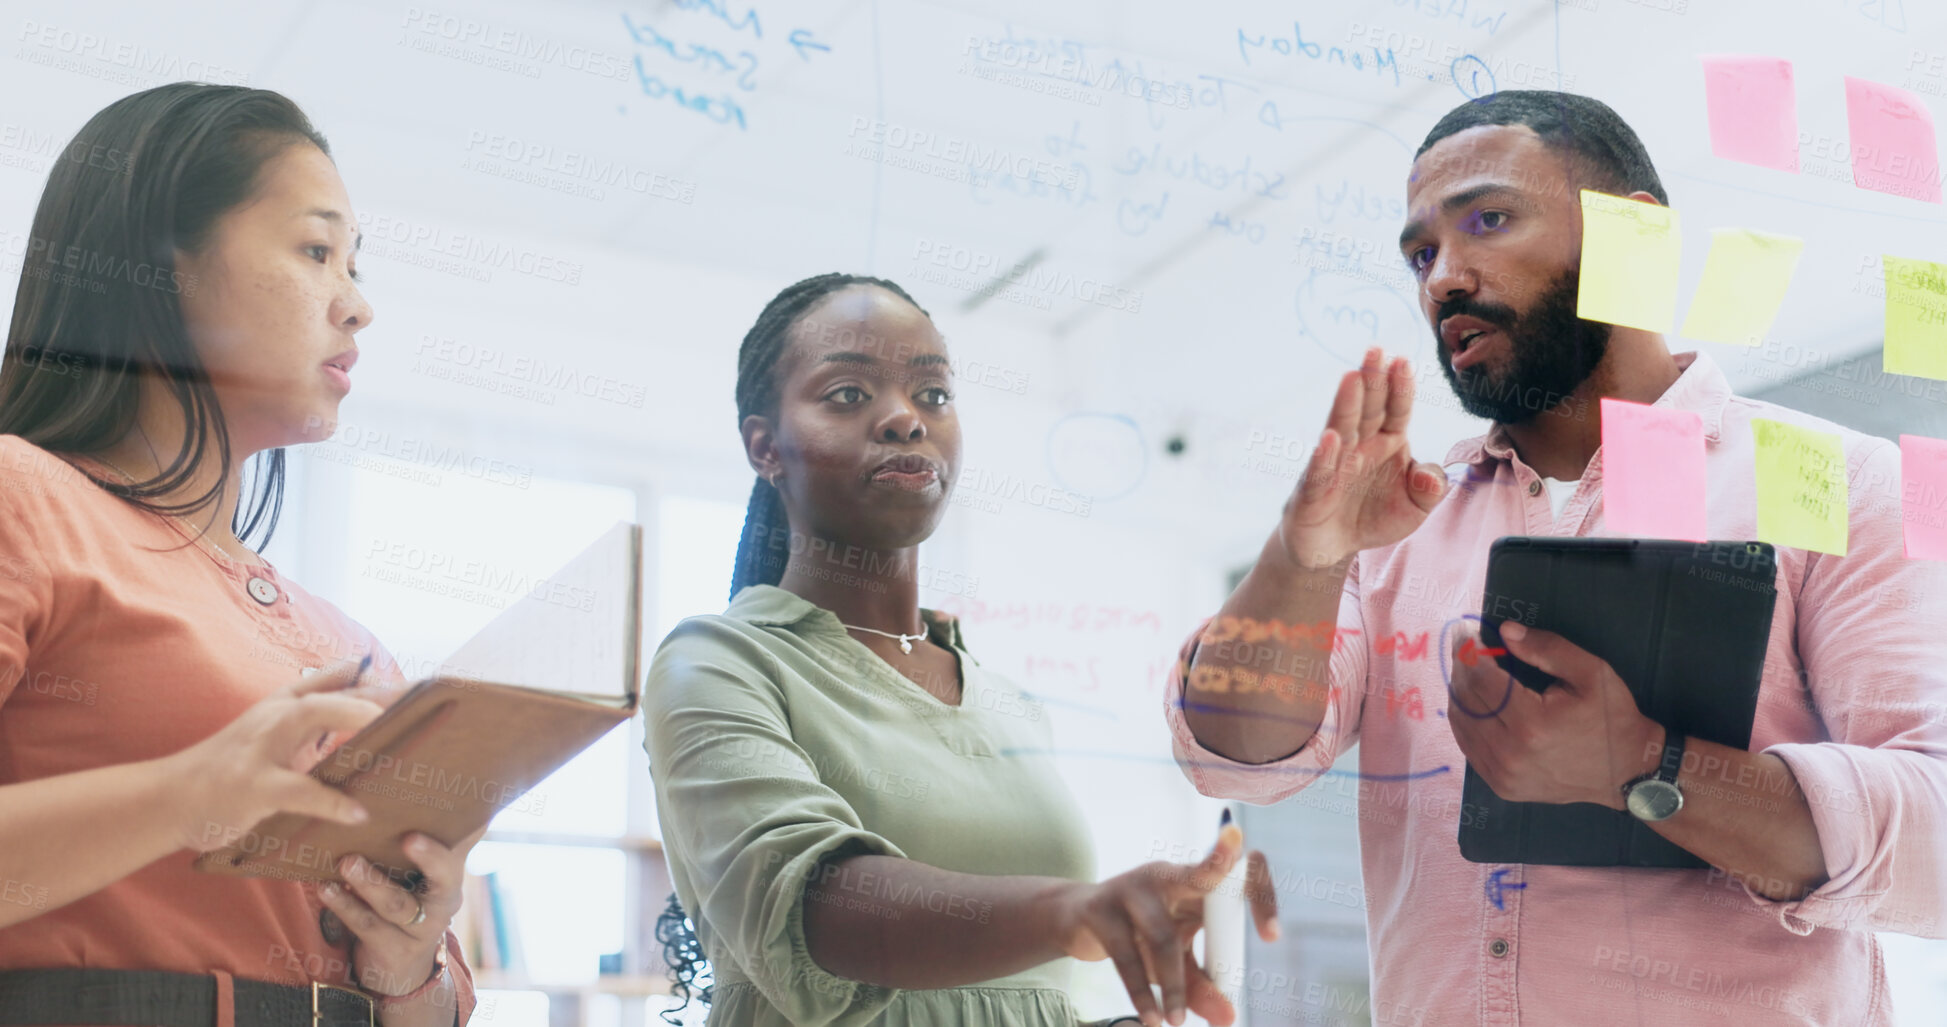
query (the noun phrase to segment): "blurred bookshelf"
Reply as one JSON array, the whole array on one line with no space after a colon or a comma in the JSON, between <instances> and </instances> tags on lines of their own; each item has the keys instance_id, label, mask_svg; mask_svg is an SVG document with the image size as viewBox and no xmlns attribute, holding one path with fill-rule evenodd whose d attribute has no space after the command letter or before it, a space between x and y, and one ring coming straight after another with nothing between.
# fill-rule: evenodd
<instances>
[{"instance_id":1,"label":"blurred bookshelf","mask_svg":"<svg viewBox=\"0 0 1947 1027\"><path fill-rule=\"evenodd\" d=\"M657 1027L672 985L654 929L672 889L659 832L640 715L617 728L500 811L468 857L462 907L453 924L480 996L475 1021L503 1027ZM665 632L682 616L720 610L744 515L743 504L661 495L633 463L573 468L550 464L565 477L534 476L525 488L490 487L457 477L431 489L403 476L361 473L324 460L303 468L302 483L311 495L332 498L333 507L306 523L306 566L318 570L324 592L361 623L386 626L385 643L404 668L435 666L516 596L511 592L478 602L372 572L393 549L441 555L458 567L481 561L512 581L544 576L619 519L644 525L643 669ZM693 1003L683 1017L700 1021L701 1007Z\"/></svg>"},{"instance_id":2,"label":"blurred bookshelf","mask_svg":"<svg viewBox=\"0 0 1947 1027\"><path fill-rule=\"evenodd\" d=\"M495 1014L491 1022L516 1023L524 1027L601 1027L606 1024L651 1024L672 986L653 935L654 920L671 888L660 840L651 835L530 829L524 825L518 828L491 828L475 851L489 853L486 873L467 873L461 915L453 922L483 1004ZM580 908L562 911L582 923L621 924L621 945L615 950L591 954L589 945L609 935L606 927L575 932L554 924L535 924L535 911L568 903ZM619 888L614 873L588 871L588 857L620 866ZM639 737L640 723L633 723L610 742ZM528 864L550 867L543 878L525 869ZM630 795L623 804L637 808L646 795ZM520 1003L537 995L545 997L545 1015L538 1000Z\"/></svg>"},{"instance_id":3,"label":"blurred bookshelf","mask_svg":"<svg viewBox=\"0 0 1947 1027\"><path fill-rule=\"evenodd\" d=\"M476 992L541 993L547 997L547 1027L592 1027L615 1022L648 1024L659 1023L654 1017L657 1006L650 1006L648 1001L669 995L670 983L665 975L609 975L586 981L546 981L495 971L483 971L475 975ZM498 996L488 995L482 1002L493 1004L476 1012L499 1014ZM621 1008L622 1014L598 1009L598 1004L608 999ZM491 1015L487 1022L506 1020L505 1016Z\"/></svg>"}]
</instances>

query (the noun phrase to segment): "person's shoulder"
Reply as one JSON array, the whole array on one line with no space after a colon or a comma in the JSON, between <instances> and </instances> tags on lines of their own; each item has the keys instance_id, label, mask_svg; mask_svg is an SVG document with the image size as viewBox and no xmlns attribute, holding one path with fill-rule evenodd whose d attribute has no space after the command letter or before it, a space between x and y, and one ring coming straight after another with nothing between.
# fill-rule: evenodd
<instances>
[{"instance_id":1,"label":"person's shoulder","mask_svg":"<svg viewBox=\"0 0 1947 1027\"><path fill-rule=\"evenodd\" d=\"M1845 499L1850 525L1848 532L1848 553L1876 552L1891 559L1904 553L1901 450L1897 442L1853 429L1828 419L1762 400L1735 395L1725 409L1721 439L1736 446L1744 473L1756 473L1750 454L1756 450L1756 438L1750 421L1761 419L1780 422L1811 431L1839 437L1846 477ZM1835 566L1854 566L1856 561Z\"/></svg>"},{"instance_id":2,"label":"person's shoulder","mask_svg":"<svg viewBox=\"0 0 1947 1027\"><path fill-rule=\"evenodd\" d=\"M44 497L68 491L80 486L92 486L88 476L68 460L17 435L0 434L0 490L17 495Z\"/></svg>"},{"instance_id":3,"label":"person's shoulder","mask_svg":"<svg viewBox=\"0 0 1947 1027\"><path fill-rule=\"evenodd\" d=\"M771 585L751 585L739 590L722 613L693 615L680 621L662 641L653 662L701 661L730 666L758 666L767 671L777 668L777 655L795 647L787 639L818 613L818 608L794 594Z\"/></svg>"},{"instance_id":4,"label":"person's shoulder","mask_svg":"<svg viewBox=\"0 0 1947 1027\"><path fill-rule=\"evenodd\" d=\"M1848 452L1855 448L1889 444L1889 440L1863 432L1823 417L1769 401L1734 393L1727 401L1721 431L1728 432L1734 427L1747 432L1751 421L1759 419L1778 421L1802 428L1840 435Z\"/></svg>"},{"instance_id":5,"label":"person's shoulder","mask_svg":"<svg viewBox=\"0 0 1947 1027\"><path fill-rule=\"evenodd\" d=\"M723 647L737 648L749 644L761 644L763 628L745 619L725 614L699 614L686 617L679 621L662 640L657 652L697 653Z\"/></svg>"},{"instance_id":6,"label":"person's shoulder","mask_svg":"<svg viewBox=\"0 0 1947 1027\"><path fill-rule=\"evenodd\" d=\"M713 677L725 677L750 683L773 682L777 665L763 628L744 619L723 614L703 614L684 618L662 639L651 661L647 677L647 689L650 693L677 691L701 677L697 671L708 669Z\"/></svg>"},{"instance_id":7,"label":"person's shoulder","mask_svg":"<svg viewBox=\"0 0 1947 1027\"><path fill-rule=\"evenodd\" d=\"M16 531L23 527L45 537L56 531L73 531L86 519L80 507L97 496L106 496L83 471L63 457L16 435L0 435L0 521L12 521Z\"/></svg>"},{"instance_id":8,"label":"person's shoulder","mask_svg":"<svg viewBox=\"0 0 1947 1027\"><path fill-rule=\"evenodd\" d=\"M1756 445L1751 423L1756 420L1778 421L1799 428L1839 436L1849 471L1856 473L1867 461L1897 458L1898 446L1894 441L1857 430L1829 419L1764 400L1733 394L1726 403L1719 436Z\"/></svg>"}]
</instances>

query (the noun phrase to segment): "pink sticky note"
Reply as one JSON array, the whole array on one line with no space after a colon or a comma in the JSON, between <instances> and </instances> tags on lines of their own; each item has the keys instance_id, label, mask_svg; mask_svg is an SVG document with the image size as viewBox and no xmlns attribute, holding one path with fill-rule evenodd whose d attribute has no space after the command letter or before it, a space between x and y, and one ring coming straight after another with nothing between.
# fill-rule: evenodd
<instances>
[{"instance_id":1,"label":"pink sticky note","mask_svg":"<svg viewBox=\"0 0 1947 1027\"><path fill-rule=\"evenodd\" d=\"M1601 399L1603 471L1603 498L1606 528L1613 536L1701 541L1707 540L1705 450L1701 419L1698 414L1607 398Z\"/></svg>"},{"instance_id":2,"label":"pink sticky note","mask_svg":"<svg viewBox=\"0 0 1947 1027\"><path fill-rule=\"evenodd\" d=\"M1793 65L1786 59L1737 55L1700 55L1704 68L1707 110L1713 155L1718 157L1795 173L1799 170Z\"/></svg>"},{"instance_id":3,"label":"pink sticky note","mask_svg":"<svg viewBox=\"0 0 1947 1027\"><path fill-rule=\"evenodd\" d=\"M1902 465L1902 507L1906 557L1919 559L1947 560L1947 440L1902 434L1900 438Z\"/></svg>"},{"instance_id":4,"label":"pink sticky note","mask_svg":"<svg viewBox=\"0 0 1947 1027\"><path fill-rule=\"evenodd\" d=\"M1940 169L1931 114L1918 98L1904 89L1847 76L1846 85L1848 115L1855 184L1859 187L1936 203L1941 202Z\"/></svg>"}]
</instances>

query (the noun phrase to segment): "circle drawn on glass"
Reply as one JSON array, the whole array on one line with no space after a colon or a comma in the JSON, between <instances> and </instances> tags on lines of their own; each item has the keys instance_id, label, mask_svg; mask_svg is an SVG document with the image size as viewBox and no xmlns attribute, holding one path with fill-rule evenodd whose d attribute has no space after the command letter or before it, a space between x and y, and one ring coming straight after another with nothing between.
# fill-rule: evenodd
<instances>
[{"instance_id":1,"label":"circle drawn on glass","mask_svg":"<svg viewBox=\"0 0 1947 1027\"><path fill-rule=\"evenodd\" d=\"M1059 487L1100 502L1116 499L1131 493L1145 477L1149 458L1147 442L1139 425L1129 415L1103 412L1079 412L1066 415L1051 425L1046 438L1045 458L1052 478Z\"/></svg>"}]
</instances>

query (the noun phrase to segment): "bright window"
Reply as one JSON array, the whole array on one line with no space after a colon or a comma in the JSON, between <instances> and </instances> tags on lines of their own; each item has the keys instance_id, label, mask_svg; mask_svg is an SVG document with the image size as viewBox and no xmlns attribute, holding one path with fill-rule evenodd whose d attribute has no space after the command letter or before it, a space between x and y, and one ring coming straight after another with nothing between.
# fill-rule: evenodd
<instances>
[{"instance_id":1,"label":"bright window","mask_svg":"<svg viewBox=\"0 0 1947 1027\"><path fill-rule=\"evenodd\" d=\"M728 592L747 507L741 504L670 496L661 502L655 583L658 617L650 648L683 618L704 613L721 613L728 604Z\"/></svg>"},{"instance_id":2,"label":"bright window","mask_svg":"<svg viewBox=\"0 0 1947 1027\"><path fill-rule=\"evenodd\" d=\"M560 567L618 521L636 520L636 497L631 489L534 477L523 487L447 473L434 485L405 474L363 473L352 476L345 542L350 561L346 612L379 632L410 680L421 677L546 575ZM623 948L624 855L618 850L568 845L482 842L471 853L467 868L476 875L496 871L517 915L529 977L540 981L592 979L600 956ZM627 812L626 762L632 755L626 726L605 736L496 817L492 831L617 837L624 832Z\"/></svg>"},{"instance_id":3,"label":"bright window","mask_svg":"<svg viewBox=\"0 0 1947 1027\"><path fill-rule=\"evenodd\" d=\"M351 474L346 499L342 603L348 614L377 631L411 681L424 676L525 591L523 585L555 570L616 522L639 520L635 493L627 488L539 478L521 487L447 474L434 484L381 460L379 472ZM496 836L527 835L531 841L483 840L467 860L472 874L493 873L518 928L525 971L483 973L482 1003L497 1024L544 1026L554 1003L569 1002L576 981L595 986L600 957L626 948L627 903L635 901L653 918L665 896L629 896L628 852L619 846L628 830L628 780L640 760L639 727L633 724L605 736L496 817L491 827ZM723 611L745 510L744 504L669 496L658 503L655 532L645 539L646 590L653 621L645 624L644 657L685 616ZM585 995L590 1023L632 1022L645 1001ZM646 1023L661 1025L653 1012L663 1000L649 999ZM660 953L649 953L649 976L659 973Z\"/></svg>"}]
</instances>

